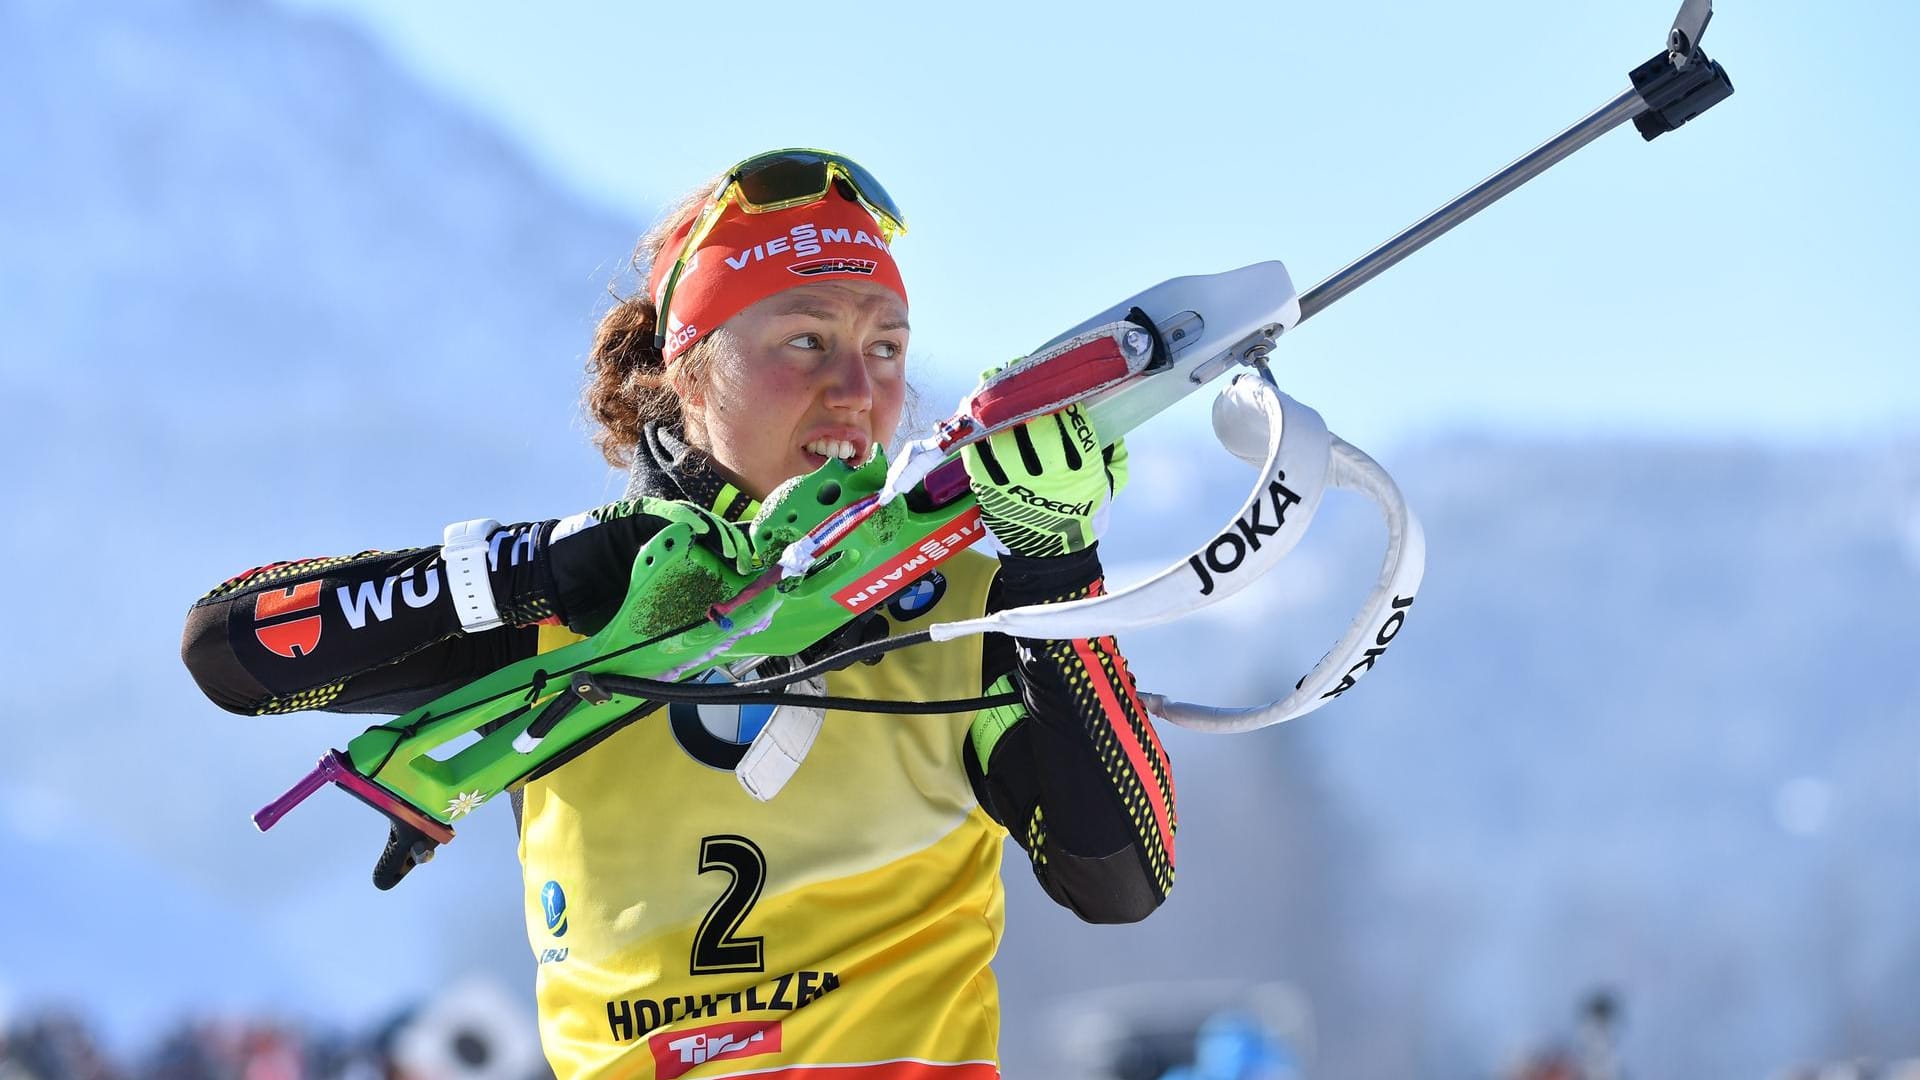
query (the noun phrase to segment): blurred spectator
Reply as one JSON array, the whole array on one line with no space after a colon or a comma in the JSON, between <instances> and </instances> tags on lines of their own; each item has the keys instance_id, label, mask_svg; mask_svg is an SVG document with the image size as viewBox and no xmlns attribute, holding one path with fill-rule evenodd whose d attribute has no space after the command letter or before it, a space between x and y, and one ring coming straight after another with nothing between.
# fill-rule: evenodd
<instances>
[{"instance_id":1,"label":"blurred spectator","mask_svg":"<svg viewBox=\"0 0 1920 1080\"><path fill-rule=\"evenodd\" d=\"M1775 1074L1775 1080L1920 1080L1920 1058L1911 1058L1880 1065L1865 1059L1849 1059L1830 1062L1824 1064L1796 1066Z\"/></svg>"},{"instance_id":2,"label":"blurred spectator","mask_svg":"<svg viewBox=\"0 0 1920 1080\"><path fill-rule=\"evenodd\" d=\"M1617 996L1611 990L1595 989L1584 999L1578 1012L1577 1033L1573 1046L1552 1045L1529 1055L1504 1075L1510 1080L1623 1080L1616 1049L1621 1010Z\"/></svg>"},{"instance_id":3,"label":"blurred spectator","mask_svg":"<svg viewBox=\"0 0 1920 1080\"><path fill-rule=\"evenodd\" d=\"M1057 1034L1049 1070L1035 1075L1076 1080L1213 1080L1217 1077L1253 1080L1297 1080L1308 1075L1315 1048L1313 1010L1303 991L1287 982L1224 979L1123 984L1077 995L1059 1002L1046 1021Z\"/></svg>"},{"instance_id":4,"label":"blurred spectator","mask_svg":"<svg viewBox=\"0 0 1920 1080\"><path fill-rule=\"evenodd\" d=\"M12 1080L17 1076L28 1080L119 1080L124 1074L111 1066L91 1035L77 1017L61 1013L50 1013L29 1019L0 1038L0 1076Z\"/></svg>"},{"instance_id":5,"label":"blurred spectator","mask_svg":"<svg viewBox=\"0 0 1920 1080\"><path fill-rule=\"evenodd\" d=\"M295 1024L265 1019L197 1019L182 1023L124 1065L111 1059L85 1025L75 1016L50 1011L0 1028L0 1080L402 1080L552 1080L541 1057L530 1016L522 1016L506 994L483 984L467 983L370 1031L356 1035L307 1029Z\"/></svg>"},{"instance_id":6,"label":"blurred spectator","mask_svg":"<svg viewBox=\"0 0 1920 1080\"><path fill-rule=\"evenodd\" d=\"M137 1075L158 1080L302 1080L340 1077L346 1074L325 1059L326 1039L288 1026L267 1021L227 1022L197 1021L183 1025L165 1037L143 1061Z\"/></svg>"},{"instance_id":7,"label":"blurred spectator","mask_svg":"<svg viewBox=\"0 0 1920 1080\"><path fill-rule=\"evenodd\" d=\"M1162 1080L1300 1080L1299 1061L1282 1040L1269 1031L1251 1014L1237 1010L1226 1010L1207 1017L1194 1038L1194 1059L1192 1065L1175 1067L1163 1074Z\"/></svg>"},{"instance_id":8,"label":"blurred spectator","mask_svg":"<svg viewBox=\"0 0 1920 1080\"><path fill-rule=\"evenodd\" d=\"M1586 1080L1574 1058L1563 1049L1556 1048L1536 1053L1526 1059L1518 1066L1507 1074L1509 1080Z\"/></svg>"},{"instance_id":9,"label":"blurred spectator","mask_svg":"<svg viewBox=\"0 0 1920 1080\"><path fill-rule=\"evenodd\" d=\"M1621 1011L1619 1001L1612 991L1602 988L1590 993L1581 1009L1578 1042L1582 1080L1620 1080L1621 1075L1616 1051L1617 1033Z\"/></svg>"},{"instance_id":10,"label":"blurred spectator","mask_svg":"<svg viewBox=\"0 0 1920 1080\"><path fill-rule=\"evenodd\" d=\"M545 1067L532 1016L520 1007L513 996L489 980L469 980L452 985L393 1032L391 1056L412 1080L520 1080L544 1073Z\"/></svg>"}]
</instances>

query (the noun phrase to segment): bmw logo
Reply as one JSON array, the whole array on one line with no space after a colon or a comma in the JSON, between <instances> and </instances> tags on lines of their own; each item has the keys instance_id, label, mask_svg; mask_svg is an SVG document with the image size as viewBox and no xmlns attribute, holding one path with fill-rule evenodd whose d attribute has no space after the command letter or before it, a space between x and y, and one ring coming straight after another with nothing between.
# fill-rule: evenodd
<instances>
[{"instance_id":1,"label":"bmw logo","mask_svg":"<svg viewBox=\"0 0 1920 1080\"><path fill-rule=\"evenodd\" d=\"M938 570L930 572L904 588L887 605L889 614L897 621L906 621L916 618L931 609L943 596L947 586L945 577Z\"/></svg>"},{"instance_id":2,"label":"bmw logo","mask_svg":"<svg viewBox=\"0 0 1920 1080\"><path fill-rule=\"evenodd\" d=\"M672 733L683 750L700 763L722 771L732 771L744 757L748 747L774 713L774 707L765 705L699 704L681 702L669 705L668 716ZM724 672L717 669L702 676L701 681L711 685L734 681Z\"/></svg>"},{"instance_id":3,"label":"bmw logo","mask_svg":"<svg viewBox=\"0 0 1920 1080\"><path fill-rule=\"evenodd\" d=\"M541 889L541 899L547 926L555 937L565 936L568 927L566 906L567 902L563 889L557 881L550 880Z\"/></svg>"}]
</instances>

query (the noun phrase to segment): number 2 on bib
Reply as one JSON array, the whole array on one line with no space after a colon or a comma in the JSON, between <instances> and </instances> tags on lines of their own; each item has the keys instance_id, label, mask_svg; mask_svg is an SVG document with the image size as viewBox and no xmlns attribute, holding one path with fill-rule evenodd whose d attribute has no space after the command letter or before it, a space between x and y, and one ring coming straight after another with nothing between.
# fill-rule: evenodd
<instances>
[{"instance_id":1,"label":"number 2 on bib","mask_svg":"<svg viewBox=\"0 0 1920 1080\"><path fill-rule=\"evenodd\" d=\"M731 877L728 886L703 918L693 944L689 972L694 975L765 971L764 938L736 936L762 891L766 875L765 855L750 839L735 835L716 835L702 838L698 873L724 871Z\"/></svg>"}]
</instances>

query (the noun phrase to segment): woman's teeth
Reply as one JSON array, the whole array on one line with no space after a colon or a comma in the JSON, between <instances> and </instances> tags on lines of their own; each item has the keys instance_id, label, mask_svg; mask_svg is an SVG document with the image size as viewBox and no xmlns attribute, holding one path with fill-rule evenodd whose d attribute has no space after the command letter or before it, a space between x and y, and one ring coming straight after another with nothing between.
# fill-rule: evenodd
<instances>
[{"instance_id":1,"label":"woman's teeth","mask_svg":"<svg viewBox=\"0 0 1920 1080\"><path fill-rule=\"evenodd\" d=\"M805 449L810 452L828 458L836 458L850 461L856 453L855 446L851 441L832 439L818 439L805 444Z\"/></svg>"}]
</instances>

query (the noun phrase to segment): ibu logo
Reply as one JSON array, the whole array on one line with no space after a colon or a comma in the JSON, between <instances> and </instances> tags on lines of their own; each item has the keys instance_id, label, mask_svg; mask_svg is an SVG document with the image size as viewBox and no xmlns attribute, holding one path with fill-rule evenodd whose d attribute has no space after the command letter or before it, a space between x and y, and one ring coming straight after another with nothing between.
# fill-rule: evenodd
<instances>
[{"instance_id":1,"label":"ibu logo","mask_svg":"<svg viewBox=\"0 0 1920 1080\"><path fill-rule=\"evenodd\" d=\"M542 888L541 899L547 927L555 937L565 936L568 927L567 916L567 902L563 889L557 881L549 880Z\"/></svg>"}]
</instances>

